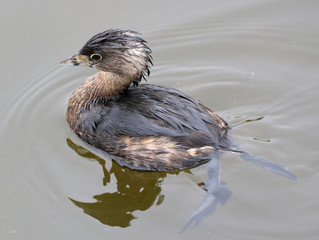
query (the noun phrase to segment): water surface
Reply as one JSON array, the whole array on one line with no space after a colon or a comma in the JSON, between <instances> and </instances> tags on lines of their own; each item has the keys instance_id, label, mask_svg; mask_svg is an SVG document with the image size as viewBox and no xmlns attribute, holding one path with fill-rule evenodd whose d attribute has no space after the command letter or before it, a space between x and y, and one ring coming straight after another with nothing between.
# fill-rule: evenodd
<instances>
[{"instance_id":1,"label":"water surface","mask_svg":"<svg viewBox=\"0 0 319 240\"><path fill-rule=\"evenodd\" d=\"M125 1L108 3L104 1L39 1L33 0L26 2L4 1L0 12L2 35L0 40L2 48L1 62L0 121L0 239L233 239L317 239L319 215L318 165L319 71L318 1L253 1L249 0L233 1ZM89 76L95 73L94 69L85 68L59 67L58 62L79 50L92 35L110 28L127 28L141 32L152 48L155 65L147 82L178 88L213 109L233 126L232 136L241 147L256 155L264 157L285 166L299 177L300 181L293 181L264 170L242 160L235 154L226 154L221 157L221 179L232 193L227 203L208 216L196 227L192 226L183 233L179 233L193 211L199 207L205 196L205 191L199 186L206 178L206 166L177 174L139 172L121 168L109 159L103 159L86 150L68 127L65 116L68 99L73 89Z\"/></svg>"}]
</instances>

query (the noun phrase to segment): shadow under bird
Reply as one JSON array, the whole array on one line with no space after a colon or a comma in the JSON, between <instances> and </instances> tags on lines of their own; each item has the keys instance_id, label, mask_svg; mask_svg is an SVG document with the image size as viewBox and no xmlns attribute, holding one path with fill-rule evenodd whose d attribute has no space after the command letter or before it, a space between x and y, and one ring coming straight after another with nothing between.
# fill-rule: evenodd
<instances>
[{"instance_id":1,"label":"shadow under bird","mask_svg":"<svg viewBox=\"0 0 319 240\"><path fill-rule=\"evenodd\" d=\"M217 190L222 188L219 182L218 161L219 154L226 151L238 153L244 159L276 173L292 179L298 179L295 175L289 172L286 168L261 157L254 156L239 148L229 136L230 126L213 111L201 104L182 92L168 87L151 84L140 84L141 80L149 76L152 63L151 51L146 42L136 31L112 29L97 34L87 41L78 53L60 63L78 66L87 66L96 68L101 71L89 78L78 87L70 97L67 112L67 120L70 126L78 136L90 145L102 150L113 156L118 163L133 169L155 171L175 171L195 167L211 161L211 172L215 175L208 179L206 186L211 197L218 197ZM210 197L209 201L214 201Z\"/></svg>"}]
</instances>

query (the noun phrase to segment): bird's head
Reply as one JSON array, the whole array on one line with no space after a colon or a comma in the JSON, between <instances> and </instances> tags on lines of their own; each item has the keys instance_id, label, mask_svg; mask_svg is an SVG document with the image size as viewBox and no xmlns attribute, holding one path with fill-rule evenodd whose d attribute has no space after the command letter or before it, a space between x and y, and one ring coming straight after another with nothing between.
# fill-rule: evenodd
<instances>
[{"instance_id":1,"label":"bird's head","mask_svg":"<svg viewBox=\"0 0 319 240\"><path fill-rule=\"evenodd\" d=\"M102 71L109 72L131 78L134 83L138 84L142 77L148 76L150 72L149 70L152 63L151 51L147 44L147 42L139 36L139 33L133 31L127 30L111 29L95 35L84 45L78 53L67 59L61 62L61 64L67 64L77 66L82 65L96 68Z\"/></svg>"}]
</instances>

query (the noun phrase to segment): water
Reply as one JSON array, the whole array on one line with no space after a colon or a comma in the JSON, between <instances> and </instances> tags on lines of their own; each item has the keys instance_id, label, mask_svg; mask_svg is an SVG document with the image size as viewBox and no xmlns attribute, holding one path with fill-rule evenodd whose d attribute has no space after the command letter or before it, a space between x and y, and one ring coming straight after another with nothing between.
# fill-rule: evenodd
<instances>
[{"instance_id":1,"label":"water","mask_svg":"<svg viewBox=\"0 0 319 240\"><path fill-rule=\"evenodd\" d=\"M318 239L318 169L318 110L319 96L318 71L319 47L317 1L178 1L129 1L108 3L103 1L40 1L32 0L27 2L3 1L0 12L2 35L0 40L2 48L1 62L0 155L0 239L239 239ZM60 67L57 63L79 50L92 35L109 28L127 28L141 32L152 48L155 65L147 82L165 85L180 89L214 110L233 126L232 136L241 147L256 155L265 157L288 168L299 177L300 181L293 181L271 173L242 160L235 154L222 155L220 161L221 179L232 193L227 203L208 216L196 227L192 226L183 233L178 234L193 212L199 207L205 196L205 191L199 186L206 178L206 168L202 167L178 174L144 173L123 169L107 159L102 159L85 150L69 128L64 117L68 98L75 87L96 71L83 67L71 68Z\"/></svg>"}]
</instances>

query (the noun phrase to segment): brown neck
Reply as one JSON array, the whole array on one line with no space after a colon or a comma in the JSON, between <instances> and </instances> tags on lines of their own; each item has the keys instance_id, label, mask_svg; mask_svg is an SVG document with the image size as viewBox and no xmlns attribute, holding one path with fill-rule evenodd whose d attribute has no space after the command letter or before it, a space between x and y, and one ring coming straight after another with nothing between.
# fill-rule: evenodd
<instances>
[{"instance_id":1,"label":"brown neck","mask_svg":"<svg viewBox=\"0 0 319 240\"><path fill-rule=\"evenodd\" d=\"M111 100L115 100L122 95L124 91L128 88L132 81L130 77L107 72L98 72L97 74L87 79L84 83L75 90L69 100L69 107L72 106L72 108L89 108L91 104L95 103L104 102Z\"/></svg>"},{"instance_id":2,"label":"brown neck","mask_svg":"<svg viewBox=\"0 0 319 240\"><path fill-rule=\"evenodd\" d=\"M90 78L83 84L88 92L90 93L89 95L92 101L99 99L104 100L114 100L116 99L123 94L124 90L128 88L132 81L128 76L122 75L118 75L113 73L105 72L98 72L97 74Z\"/></svg>"},{"instance_id":3,"label":"brown neck","mask_svg":"<svg viewBox=\"0 0 319 240\"><path fill-rule=\"evenodd\" d=\"M114 100L116 99L123 94L124 90L127 89L130 85L132 81L128 76L122 75L118 75L113 73L105 72L98 72L97 74L93 76L93 81L89 84L93 87L91 89L92 93L91 94L95 95L94 98L97 98L105 100L110 100L110 99Z\"/></svg>"},{"instance_id":4,"label":"brown neck","mask_svg":"<svg viewBox=\"0 0 319 240\"><path fill-rule=\"evenodd\" d=\"M87 101L96 102L100 100L106 101L109 100L114 100L123 94L124 90L128 88L132 80L128 76L118 75L113 73L105 72L99 72L93 76L88 79L80 86L82 94L85 93L84 97Z\"/></svg>"}]
</instances>

